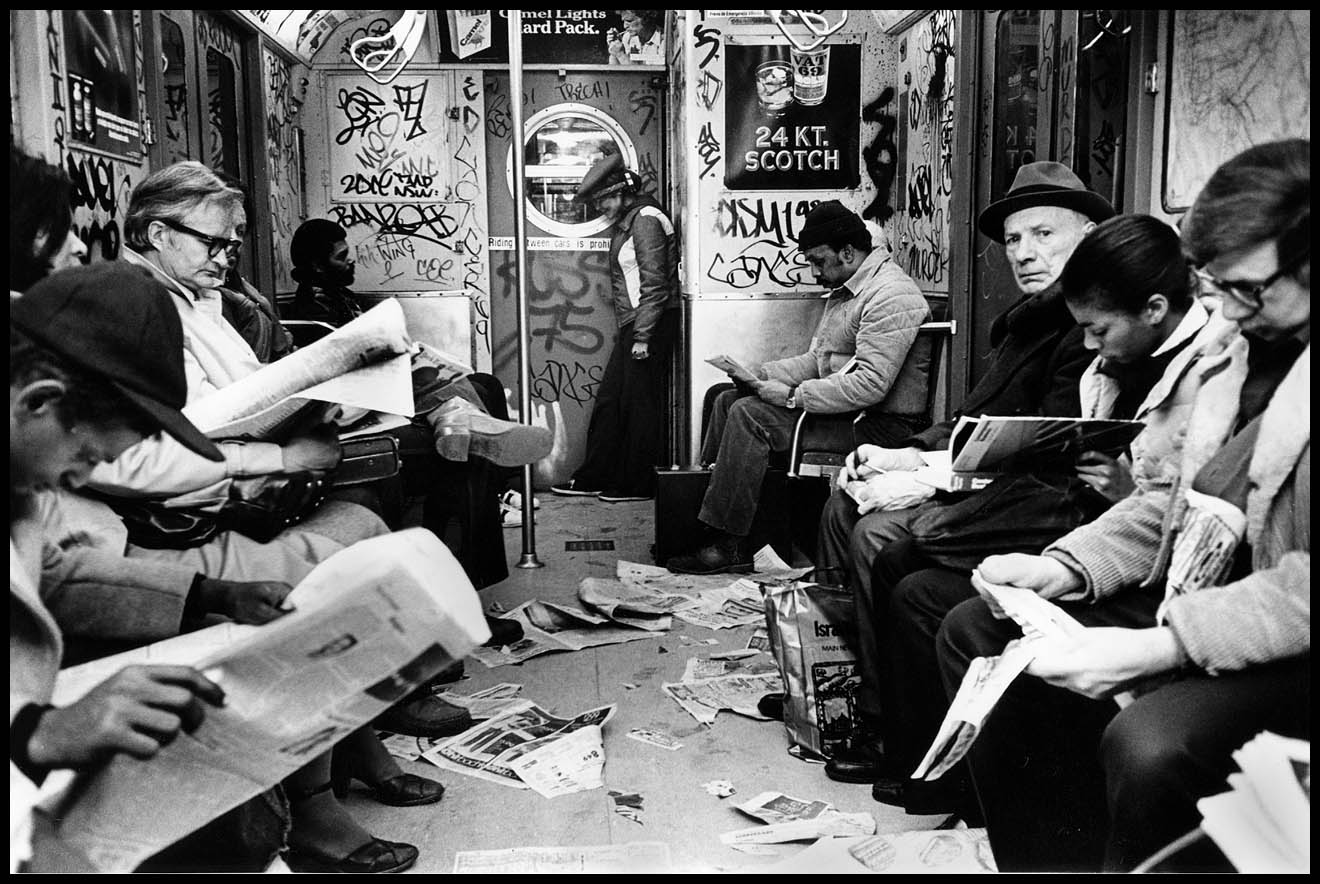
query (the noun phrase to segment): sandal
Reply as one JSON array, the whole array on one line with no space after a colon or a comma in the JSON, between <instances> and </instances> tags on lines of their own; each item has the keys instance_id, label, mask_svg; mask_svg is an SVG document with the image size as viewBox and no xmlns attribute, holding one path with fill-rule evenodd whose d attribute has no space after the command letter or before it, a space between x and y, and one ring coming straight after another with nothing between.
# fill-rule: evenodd
<instances>
[{"instance_id":1,"label":"sandal","mask_svg":"<svg viewBox=\"0 0 1320 884\"><path fill-rule=\"evenodd\" d=\"M283 856L289 868L296 872L364 873L394 873L401 872L413 866L419 857L419 851L414 845L372 837L370 841L340 859L290 847ZM297 792L285 790L291 806L301 801L331 789L333 784L328 782L320 786Z\"/></svg>"}]
</instances>

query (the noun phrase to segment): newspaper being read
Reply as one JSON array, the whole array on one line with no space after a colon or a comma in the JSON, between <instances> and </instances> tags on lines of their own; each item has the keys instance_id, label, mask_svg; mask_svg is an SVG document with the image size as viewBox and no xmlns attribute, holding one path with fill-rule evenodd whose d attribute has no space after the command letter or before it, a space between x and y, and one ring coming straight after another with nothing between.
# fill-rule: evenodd
<instances>
[{"instance_id":1,"label":"newspaper being read","mask_svg":"<svg viewBox=\"0 0 1320 884\"><path fill-rule=\"evenodd\" d=\"M65 706L124 665L143 662L192 664L225 690L225 706L206 709L205 721L191 734L183 733L147 761L119 754L93 771L76 777L66 790L54 785L43 803L61 838L86 855L100 872L128 872L149 856L281 780L384 711L418 685L489 637L478 596L460 566L439 539L425 529L411 529L359 542L319 564L287 598L295 611L261 627L224 625L61 672L53 702Z\"/></svg>"},{"instance_id":2,"label":"newspaper being read","mask_svg":"<svg viewBox=\"0 0 1320 884\"><path fill-rule=\"evenodd\" d=\"M704 360L709 364L715 367L737 381L749 384L755 384L759 380L754 372L738 361L726 355L717 355Z\"/></svg>"},{"instance_id":3,"label":"newspaper being read","mask_svg":"<svg viewBox=\"0 0 1320 884\"><path fill-rule=\"evenodd\" d=\"M1166 579L1166 595L1157 612L1157 622L1164 623L1168 603L1177 596L1219 584L1230 570L1237 550L1245 534L1246 516L1239 508L1224 500L1186 488L1183 492L1187 505L1174 546Z\"/></svg>"},{"instance_id":4,"label":"newspaper being read","mask_svg":"<svg viewBox=\"0 0 1320 884\"><path fill-rule=\"evenodd\" d=\"M310 402L328 402L405 416L413 415L412 385L409 365L407 333L401 306L393 298L379 304L327 336L272 363L238 381L189 404L183 412L211 438L271 438L305 412Z\"/></svg>"},{"instance_id":5,"label":"newspaper being read","mask_svg":"<svg viewBox=\"0 0 1320 884\"><path fill-rule=\"evenodd\" d=\"M1009 642L1000 656L978 657L972 660L932 744L912 775L914 779L934 780L940 777L965 756L991 710L1016 677L1021 674L1037 655L1035 640L1071 634L1084 628L1062 609L1028 589L992 584L983 580L978 573L973 573L972 580L978 590L993 597L1007 615L1023 628L1024 639Z\"/></svg>"},{"instance_id":6,"label":"newspaper being read","mask_svg":"<svg viewBox=\"0 0 1320 884\"><path fill-rule=\"evenodd\" d=\"M1203 816L1201 829L1211 837L1238 871L1244 873L1310 873L1310 741L1289 738L1263 731L1232 754L1241 772L1228 775L1229 791L1199 800L1197 806Z\"/></svg>"},{"instance_id":7,"label":"newspaper being read","mask_svg":"<svg viewBox=\"0 0 1320 884\"><path fill-rule=\"evenodd\" d=\"M632 842L605 846L529 847L479 851L458 851L455 856L453 873L469 873L537 875L563 873L594 874L639 874L673 872L669 846L660 842Z\"/></svg>"},{"instance_id":8,"label":"newspaper being read","mask_svg":"<svg viewBox=\"0 0 1320 884\"><path fill-rule=\"evenodd\" d=\"M557 718L534 704L527 708L509 712L438 743L421 756L440 767L516 788L532 787L549 797L601 785L600 776L604 761L600 729L614 714L615 705L598 707L569 719ZM565 736L589 727L592 732L559 745Z\"/></svg>"},{"instance_id":9,"label":"newspaper being read","mask_svg":"<svg viewBox=\"0 0 1320 884\"><path fill-rule=\"evenodd\" d=\"M657 632L631 627L574 606L531 600L504 615L503 619L513 619L523 626L523 639L501 648L478 647L470 654L489 668L523 662L539 655L559 651L570 651L655 637ZM663 617L666 629L670 618Z\"/></svg>"}]
</instances>

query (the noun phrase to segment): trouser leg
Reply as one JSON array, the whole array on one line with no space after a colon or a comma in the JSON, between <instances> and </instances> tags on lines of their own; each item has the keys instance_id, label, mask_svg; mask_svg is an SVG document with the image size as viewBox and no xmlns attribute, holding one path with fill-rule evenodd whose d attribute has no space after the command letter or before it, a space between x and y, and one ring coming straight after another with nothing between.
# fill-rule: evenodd
<instances>
[{"instance_id":1,"label":"trouser leg","mask_svg":"<svg viewBox=\"0 0 1320 884\"><path fill-rule=\"evenodd\" d=\"M746 397L734 403L728 414L711 478L699 514L700 521L729 534L743 536L748 534L758 506L761 488L771 451L788 451L798 413L753 397Z\"/></svg>"},{"instance_id":2,"label":"trouser leg","mask_svg":"<svg viewBox=\"0 0 1320 884\"><path fill-rule=\"evenodd\" d=\"M700 457L700 464L707 465L716 462L731 408L739 400L746 397L738 389L730 389L718 394L712 404L703 439Z\"/></svg>"},{"instance_id":3,"label":"trouser leg","mask_svg":"<svg viewBox=\"0 0 1320 884\"><path fill-rule=\"evenodd\" d=\"M868 729L877 730L881 727L884 709L875 678L867 678L865 673L876 673L882 664L878 630L886 613L887 595L878 599L872 591L871 565L879 551L889 544L908 536L907 527L913 510L868 513L855 523L849 536L846 566L852 582L857 622L856 652L858 663L864 674L861 685L856 695L860 717Z\"/></svg>"},{"instance_id":4,"label":"trouser leg","mask_svg":"<svg viewBox=\"0 0 1320 884\"><path fill-rule=\"evenodd\" d=\"M677 311L667 311L658 322L648 343L649 354L646 360L627 360L623 367L620 423L623 437L614 474L606 484L608 490L651 496L655 489L655 467L659 464L665 449L665 406L668 357L677 323ZM632 328L627 326L628 332L620 337L619 347L632 351Z\"/></svg>"},{"instance_id":5,"label":"trouser leg","mask_svg":"<svg viewBox=\"0 0 1320 884\"><path fill-rule=\"evenodd\" d=\"M631 326L623 326L620 332L596 392L596 399L587 430L584 460L572 477L579 487L589 489L601 489L610 481L617 466L622 438L622 403L624 371L631 346Z\"/></svg>"}]
</instances>

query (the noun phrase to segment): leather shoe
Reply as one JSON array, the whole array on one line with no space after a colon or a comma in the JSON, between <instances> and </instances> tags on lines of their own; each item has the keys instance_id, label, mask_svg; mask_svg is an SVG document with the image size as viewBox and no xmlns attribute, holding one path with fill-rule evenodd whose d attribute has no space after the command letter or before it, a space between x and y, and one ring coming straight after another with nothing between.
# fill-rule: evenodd
<instances>
[{"instance_id":1,"label":"leather shoe","mask_svg":"<svg viewBox=\"0 0 1320 884\"><path fill-rule=\"evenodd\" d=\"M874 742L857 745L839 752L825 762L825 773L829 778L837 781L855 783L874 783L883 778L894 776L897 772L893 761L885 755L880 745Z\"/></svg>"},{"instance_id":2,"label":"leather shoe","mask_svg":"<svg viewBox=\"0 0 1320 884\"><path fill-rule=\"evenodd\" d=\"M285 862L293 872L366 873L394 873L401 872L413 866L420 853L414 845L377 838L373 839L344 858L334 858L290 848L285 855Z\"/></svg>"},{"instance_id":3,"label":"leather shoe","mask_svg":"<svg viewBox=\"0 0 1320 884\"><path fill-rule=\"evenodd\" d=\"M730 535L725 539L717 541L698 550L695 554L671 558L666 564L666 568L672 572L699 575L726 573L749 573L753 571L754 565L751 557L742 550L742 538Z\"/></svg>"},{"instance_id":4,"label":"leather shoe","mask_svg":"<svg viewBox=\"0 0 1320 884\"><path fill-rule=\"evenodd\" d=\"M784 721L784 713L785 693L772 693L762 696L759 700L757 706L758 712L770 719Z\"/></svg>"},{"instance_id":5,"label":"leather shoe","mask_svg":"<svg viewBox=\"0 0 1320 884\"><path fill-rule=\"evenodd\" d=\"M436 738L450 736L460 733L473 726L474 722L467 710L430 695L415 696L411 695L377 717L373 723L378 729L414 737Z\"/></svg>"},{"instance_id":6,"label":"leather shoe","mask_svg":"<svg viewBox=\"0 0 1320 884\"><path fill-rule=\"evenodd\" d=\"M940 781L931 782L919 780L885 777L874 782L871 796L878 802L905 809L908 814L921 815L954 814L960 811L958 796L948 785Z\"/></svg>"}]
</instances>

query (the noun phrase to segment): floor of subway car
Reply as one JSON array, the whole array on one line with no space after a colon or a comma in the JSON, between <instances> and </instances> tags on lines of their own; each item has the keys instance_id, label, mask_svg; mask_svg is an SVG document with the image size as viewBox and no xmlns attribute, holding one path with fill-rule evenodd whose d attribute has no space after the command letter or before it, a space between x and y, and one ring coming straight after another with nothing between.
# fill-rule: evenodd
<instances>
[{"instance_id":1,"label":"floor of subway car","mask_svg":"<svg viewBox=\"0 0 1320 884\"><path fill-rule=\"evenodd\" d=\"M746 647L754 626L710 630L675 619L672 630L644 640L535 657L520 664L490 668L469 657L463 680L449 687L466 694L502 683L522 684L522 696L565 718L611 703L618 707L603 729L603 786L553 798L439 768L423 760L401 762L405 770L440 780L447 787L442 801L434 805L398 809L376 803L358 787L345 800L355 816L375 836L416 844L421 853L414 872L452 872L459 852L536 847L594 847L652 841L666 845L673 872L754 872L792 858L811 842L759 845L747 852L722 844L720 834L762 824L732 806L767 791L828 803L841 812L872 814L878 834L935 829L945 818L911 815L873 800L870 786L836 782L826 778L822 766L790 756L784 724L721 711L712 726L701 725L660 688L663 683L680 681L689 658ZM514 569L521 556L521 529L504 530L511 577L481 592L484 607L510 610L530 599L577 605L579 583L586 577L613 578L618 559L649 564L655 511L653 502L606 504L591 498L560 498L538 493L536 550L543 569ZM671 751L626 737L632 728L648 728L674 737L682 746ZM613 541L613 550L565 550L571 541ZM702 784L727 780L737 792L724 799L708 792ZM639 795L616 805L609 792ZM714 639L718 645L685 644L693 640Z\"/></svg>"}]
</instances>

